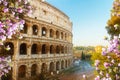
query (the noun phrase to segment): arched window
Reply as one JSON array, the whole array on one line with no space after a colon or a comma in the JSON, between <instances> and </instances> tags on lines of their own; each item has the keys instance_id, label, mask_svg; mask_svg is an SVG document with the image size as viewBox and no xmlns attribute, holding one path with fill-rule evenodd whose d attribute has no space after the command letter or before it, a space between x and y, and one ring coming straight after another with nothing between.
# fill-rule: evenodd
<instances>
[{"instance_id":1,"label":"arched window","mask_svg":"<svg viewBox=\"0 0 120 80\"><path fill-rule=\"evenodd\" d=\"M61 46L61 53L64 53L64 46Z\"/></svg>"},{"instance_id":2,"label":"arched window","mask_svg":"<svg viewBox=\"0 0 120 80\"><path fill-rule=\"evenodd\" d=\"M59 31L56 31L56 37L58 40L60 35Z\"/></svg>"},{"instance_id":3,"label":"arched window","mask_svg":"<svg viewBox=\"0 0 120 80\"><path fill-rule=\"evenodd\" d=\"M53 54L54 52L54 48L52 44L50 47L50 54Z\"/></svg>"},{"instance_id":4,"label":"arched window","mask_svg":"<svg viewBox=\"0 0 120 80\"><path fill-rule=\"evenodd\" d=\"M14 46L12 42L7 42L3 45L5 45L4 53L7 55L13 56L14 52ZM10 50L7 50L8 49Z\"/></svg>"},{"instance_id":5,"label":"arched window","mask_svg":"<svg viewBox=\"0 0 120 80\"><path fill-rule=\"evenodd\" d=\"M27 47L25 43L22 43L20 46L20 55L26 55L27 53Z\"/></svg>"},{"instance_id":6,"label":"arched window","mask_svg":"<svg viewBox=\"0 0 120 80\"><path fill-rule=\"evenodd\" d=\"M46 73L47 71L47 66L44 62L43 64L42 62L41 73Z\"/></svg>"},{"instance_id":7,"label":"arched window","mask_svg":"<svg viewBox=\"0 0 120 80\"><path fill-rule=\"evenodd\" d=\"M47 32L46 28L44 26L42 29L42 36L46 36Z\"/></svg>"},{"instance_id":8,"label":"arched window","mask_svg":"<svg viewBox=\"0 0 120 80\"><path fill-rule=\"evenodd\" d=\"M32 30L33 28L33 35L37 35L38 33L38 26L37 25L33 25Z\"/></svg>"},{"instance_id":9,"label":"arched window","mask_svg":"<svg viewBox=\"0 0 120 80\"><path fill-rule=\"evenodd\" d=\"M51 62L49 67L49 71L52 72L54 71L54 64L55 63Z\"/></svg>"},{"instance_id":10,"label":"arched window","mask_svg":"<svg viewBox=\"0 0 120 80\"><path fill-rule=\"evenodd\" d=\"M66 59L65 64L66 69L68 67L68 63Z\"/></svg>"},{"instance_id":11,"label":"arched window","mask_svg":"<svg viewBox=\"0 0 120 80\"><path fill-rule=\"evenodd\" d=\"M42 54L46 54L46 44L43 44L42 47Z\"/></svg>"},{"instance_id":12,"label":"arched window","mask_svg":"<svg viewBox=\"0 0 120 80\"><path fill-rule=\"evenodd\" d=\"M56 63L56 70L60 70L60 64L58 60Z\"/></svg>"},{"instance_id":13,"label":"arched window","mask_svg":"<svg viewBox=\"0 0 120 80\"><path fill-rule=\"evenodd\" d=\"M53 38L54 34L54 32L51 28L50 30L50 37Z\"/></svg>"},{"instance_id":14,"label":"arched window","mask_svg":"<svg viewBox=\"0 0 120 80\"><path fill-rule=\"evenodd\" d=\"M64 61L62 59L61 64L61 68L64 69Z\"/></svg>"},{"instance_id":15,"label":"arched window","mask_svg":"<svg viewBox=\"0 0 120 80\"><path fill-rule=\"evenodd\" d=\"M36 76L37 74L37 65L35 64L33 64L31 68L31 76Z\"/></svg>"},{"instance_id":16,"label":"arched window","mask_svg":"<svg viewBox=\"0 0 120 80\"><path fill-rule=\"evenodd\" d=\"M33 44L31 50L32 55L33 54L37 54L37 44Z\"/></svg>"},{"instance_id":17,"label":"arched window","mask_svg":"<svg viewBox=\"0 0 120 80\"><path fill-rule=\"evenodd\" d=\"M26 66L25 65L21 65L18 70L18 76L19 78L23 78L26 77Z\"/></svg>"},{"instance_id":18,"label":"arched window","mask_svg":"<svg viewBox=\"0 0 120 80\"><path fill-rule=\"evenodd\" d=\"M59 54L60 52L60 47L58 46L56 46L56 53Z\"/></svg>"},{"instance_id":19,"label":"arched window","mask_svg":"<svg viewBox=\"0 0 120 80\"><path fill-rule=\"evenodd\" d=\"M67 55L67 45L65 48L65 52Z\"/></svg>"},{"instance_id":20,"label":"arched window","mask_svg":"<svg viewBox=\"0 0 120 80\"><path fill-rule=\"evenodd\" d=\"M23 29L19 32L23 33L27 33L27 28L28 26L25 22Z\"/></svg>"},{"instance_id":21,"label":"arched window","mask_svg":"<svg viewBox=\"0 0 120 80\"><path fill-rule=\"evenodd\" d=\"M61 32L61 39L63 39L63 32Z\"/></svg>"}]
</instances>

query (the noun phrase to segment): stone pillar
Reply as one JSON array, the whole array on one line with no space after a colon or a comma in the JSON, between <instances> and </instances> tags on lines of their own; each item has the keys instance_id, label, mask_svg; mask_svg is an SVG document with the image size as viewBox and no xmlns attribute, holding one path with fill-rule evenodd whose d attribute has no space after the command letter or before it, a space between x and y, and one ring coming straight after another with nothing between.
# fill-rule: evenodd
<instances>
[{"instance_id":1,"label":"stone pillar","mask_svg":"<svg viewBox=\"0 0 120 80\"><path fill-rule=\"evenodd\" d=\"M29 80L31 76L31 65L28 64L26 67L26 78Z\"/></svg>"},{"instance_id":2,"label":"stone pillar","mask_svg":"<svg viewBox=\"0 0 120 80\"><path fill-rule=\"evenodd\" d=\"M19 41L17 40L15 41L14 42L14 53L12 59L14 60L18 60L19 58L18 59L19 55L19 47L20 49Z\"/></svg>"},{"instance_id":3,"label":"stone pillar","mask_svg":"<svg viewBox=\"0 0 120 80\"><path fill-rule=\"evenodd\" d=\"M46 63L47 71L45 72L49 72L49 67L50 63L48 62Z\"/></svg>"},{"instance_id":4,"label":"stone pillar","mask_svg":"<svg viewBox=\"0 0 120 80\"><path fill-rule=\"evenodd\" d=\"M28 26L28 35L31 36L33 32L32 29L32 23L29 23Z\"/></svg>"},{"instance_id":5,"label":"stone pillar","mask_svg":"<svg viewBox=\"0 0 120 80\"><path fill-rule=\"evenodd\" d=\"M38 63L37 68L37 74L38 76L41 72L41 65L43 64Z\"/></svg>"},{"instance_id":6,"label":"stone pillar","mask_svg":"<svg viewBox=\"0 0 120 80\"><path fill-rule=\"evenodd\" d=\"M46 37L49 38L50 36L50 29L47 29L47 32Z\"/></svg>"},{"instance_id":7,"label":"stone pillar","mask_svg":"<svg viewBox=\"0 0 120 80\"><path fill-rule=\"evenodd\" d=\"M38 37L39 35L41 38L42 34L42 25L39 25L38 33Z\"/></svg>"},{"instance_id":8,"label":"stone pillar","mask_svg":"<svg viewBox=\"0 0 120 80\"><path fill-rule=\"evenodd\" d=\"M13 63L12 72L12 80L18 80L18 67L16 61L13 61L12 65Z\"/></svg>"},{"instance_id":9,"label":"stone pillar","mask_svg":"<svg viewBox=\"0 0 120 80\"><path fill-rule=\"evenodd\" d=\"M27 54L30 59L31 57L31 44L30 42L27 46Z\"/></svg>"}]
</instances>

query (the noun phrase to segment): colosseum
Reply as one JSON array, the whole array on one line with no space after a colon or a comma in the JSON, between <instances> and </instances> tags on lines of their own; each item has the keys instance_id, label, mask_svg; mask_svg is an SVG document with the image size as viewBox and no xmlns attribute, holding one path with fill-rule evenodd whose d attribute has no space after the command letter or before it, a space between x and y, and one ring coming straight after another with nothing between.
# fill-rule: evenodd
<instances>
[{"instance_id":1,"label":"colosseum","mask_svg":"<svg viewBox=\"0 0 120 80\"><path fill-rule=\"evenodd\" d=\"M24 26L24 28L21 32L21 35L23 35L23 38L21 39L16 39L8 40L5 44L5 45L9 45L11 48L11 50L6 52L9 53L11 56L12 54L12 69L10 73L11 73L11 79L9 77L9 80L40 80L38 77L43 72L49 73L53 72L54 75L57 71L61 71L70 67L72 63L73 54L72 53L72 23L67 15L65 14L55 7L46 2L40 1L42 0L31 0L30 3L31 4L33 8L33 12L31 16L32 17L25 17L26 22Z\"/></svg>"}]
</instances>

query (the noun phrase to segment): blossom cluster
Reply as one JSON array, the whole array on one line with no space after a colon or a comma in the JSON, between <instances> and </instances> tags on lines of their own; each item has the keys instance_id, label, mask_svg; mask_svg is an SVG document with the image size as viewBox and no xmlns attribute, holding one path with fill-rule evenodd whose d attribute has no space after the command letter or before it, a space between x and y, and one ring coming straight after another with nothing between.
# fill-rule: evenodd
<instances>
[{"instance_id":1,"label":"blossom cluster","mask_svg":"<svg viewBox=\"0 0 120 80\"><path fill-rule=\"evenodd\" d=\"M120 16L120 10L119 12L120 8L120 0L115 0L113 4L112 15L115 16Z\"/></svg>"},{"instance_id":2,"label":"blossom cluster","mask_svg":"<svg viewBox=\"0 0 120 80\"><path fill-rule=\"evenodd\" d=\"M11 57L9 56L7 57L0 57L0 77L1 77L6 74L10 72L8 71L11 70Z\"/></svg>"},{"instance_id":3,"label":"blossom cluster","mask_svg":"<svg viewBox=\"0 0 120 80\"><path fill-rule=\"evenodd\" d=\"M115 38L109 41L109 46L107 48L103 48L102 50L102 54L101 55L107 59L103 62L100 60L95 60L95 66L98 73L98 76L94 79L97 80L120 80L120 58L119 60L120 56L120 41L118 37L116 36L113 37ZM103 66L103 68L100 67Z\"/></svg>"},{"instance_id":4,"label":"blossom cluster","mask_svg":"<svg viewBox=\"0 0 120 80\"><path fill-rule=\"evenodd\" d=\"M4 41L8 38L9 39L11 39L13 35L16 35L14 34L19 33L20 30L23 29L25 22L22 18L23 18L23 15L26 15L31 13L32 11L31 12L31 7L27 0L0 0L0 44L2 45ZM18 35L17 37L19 37Z\"/></svg>"}]
</instances>

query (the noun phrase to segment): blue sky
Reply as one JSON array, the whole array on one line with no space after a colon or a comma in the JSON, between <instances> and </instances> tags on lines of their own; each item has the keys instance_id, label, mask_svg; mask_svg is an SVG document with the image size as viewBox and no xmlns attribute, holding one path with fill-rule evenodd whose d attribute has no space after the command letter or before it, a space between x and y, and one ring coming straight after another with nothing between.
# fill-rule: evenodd
<instances>
[{"instance_id":1,"label":"blue sky","mask_svg":"<svg viewBox=\"0 0 120 80\"><path fill-rule=\"evenodd\" d=\"M62 11L70 17L70 19L73 23L73 45L76 46L91 46L102 45L106 45L106 41L103 40L104 35L105 36L108 36L107 31L105 29L106 23L107 21L110 17L110 11L112 8L112 6L113 0L47 0L47 2L48 2Z\"/></svg>"}]
</instances>

